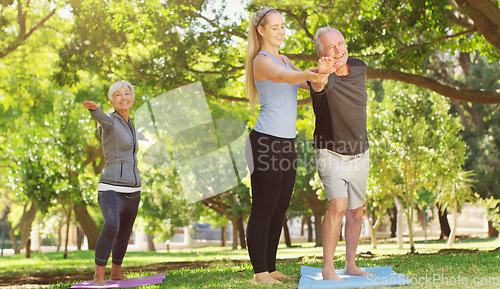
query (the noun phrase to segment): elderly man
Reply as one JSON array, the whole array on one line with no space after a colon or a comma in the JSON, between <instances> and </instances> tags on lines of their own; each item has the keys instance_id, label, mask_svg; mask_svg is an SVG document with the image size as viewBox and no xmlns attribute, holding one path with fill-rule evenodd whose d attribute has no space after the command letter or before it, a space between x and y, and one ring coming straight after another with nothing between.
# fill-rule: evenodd
<instances>
[{"instance_id":1,"label":"elderly man","mask_svg":"<svg viewBox=\"0 0 500 289\"><path fill-rule=\"evenodd\" d=\"M345 274L361 276L374 275L361 270L355 263L356 252L361 230L364 200L365 199L369 164L369 147L366 128L366 104L367 100L366 83L366 66L360 59L348 59L348 52L344 38L338 30L328 27L324 27L318 30L314 38L314 41L319 57L333 57L333 63L326 62L319 66L318 73L330 73L327 83L310 83L313 106L316 117L314 140L315 156L318 173L324 187L328 201L328 207L322 223L323 237L323 279L328 280L344 281L335 273L334 262L334 254L339 237L343 216L346 216L345 230L346 254Z\"/></svg>"}]
</instances>

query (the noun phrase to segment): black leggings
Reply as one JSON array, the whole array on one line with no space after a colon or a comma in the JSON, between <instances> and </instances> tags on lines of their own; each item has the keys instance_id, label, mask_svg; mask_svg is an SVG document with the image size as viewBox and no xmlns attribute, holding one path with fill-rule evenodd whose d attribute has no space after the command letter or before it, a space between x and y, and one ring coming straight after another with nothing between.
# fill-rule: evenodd
<instances>
[{"instance_id":1,"label":"black leggings","mask_svg":"<svg viewBox=\"0 0 500 289\"><path fill-rule=\"evenodd\" d=\"M140 200L140 192L130 193L120 193L113 191L98 192L98 201L104 221L104 224L96 245L95 256L95 264L104 267L107 263L112 250L112 264L121 265L126 252L130 237L137 214Z\"/></svg>"},{"instance_id":2,"label":"black leggings","mask_svg":"<svg viewBox=\"0 0 500 289\"><path fill-rule=\"evenodd\" d=\"M276 271L276 255L285 213L289 205L294 185L296 174L296 159L295 140L281 138L253 131L249 135L249 142L251 149L247 147L247 160L251 173L252 205L247 227L247 241L249 254L255 273Z\"/></svg>"}]
</instances>

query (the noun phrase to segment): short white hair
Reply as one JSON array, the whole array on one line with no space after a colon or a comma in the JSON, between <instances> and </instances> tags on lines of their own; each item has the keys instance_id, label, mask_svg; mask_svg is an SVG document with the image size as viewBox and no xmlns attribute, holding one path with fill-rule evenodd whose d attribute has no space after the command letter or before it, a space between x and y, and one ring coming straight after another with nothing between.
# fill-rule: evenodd
<instances>
[{"instance_id":1,"label":"short white hair","mask_svg":"<svg viewBox=\"0 0 500 289\"><path fill-rule=\"evenodd\" d=\"M135 99L135 95L134 86L130 83L128 81L122 80L114 83L110 88L108 92L108 96L109 100L113 101L113 96L115 92L123 86L125 86L129 88L131 90L133 98Z\"/></svg>"},{"instance_id":2,"label":"short white hair","mask_svg":"<svg viewBox=\"0 0 500 289\"><path fill-rule=\"evenodd\" d=\"M323 55L323 49L322 45L320 41L320 37L325 33L332 31L339 33L341 37L345 44L345 40L343 34L338 30L327 25L327 26L320 28L316 33L314 37L313 41L315 45L317 52Z\"/></svg>"}]
</instances>

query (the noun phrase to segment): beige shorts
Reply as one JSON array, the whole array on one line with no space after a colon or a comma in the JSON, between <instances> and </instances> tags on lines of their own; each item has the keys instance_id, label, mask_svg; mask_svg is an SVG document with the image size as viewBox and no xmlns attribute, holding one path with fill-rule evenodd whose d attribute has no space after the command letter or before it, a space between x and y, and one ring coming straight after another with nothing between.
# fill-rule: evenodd
<instances>
[{"instance_id":1,"label":"beige shorts","mask_svg":"<svg viewBox=\"0 0 500 289\"><path fill-rule=\"evenodd\" d=\"M325 191L328 200L344 197L348 198L347 209L355 209L364 205L370 161L369 158L369 150L357 155L344 155L325 149L315 149L315 156L316 164L319 176L323 184Z\"/></svg>"}]
</instances>

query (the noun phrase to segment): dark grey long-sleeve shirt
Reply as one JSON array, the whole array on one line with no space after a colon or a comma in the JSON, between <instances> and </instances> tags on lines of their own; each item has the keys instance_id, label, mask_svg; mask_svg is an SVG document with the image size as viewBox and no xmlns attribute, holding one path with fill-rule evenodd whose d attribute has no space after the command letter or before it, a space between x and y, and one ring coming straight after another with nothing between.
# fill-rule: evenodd
<instances>
[{"instance_id":1,"label":"dark grey long-sleeve shirt","mask_svg":"<svg viewBox=\"0 0 500 289\"><path fill-rule=\"evenodd\" d=\"M361 153L367 150L369 146L366 127L367 119L366 106L367 102L366 81L366 65L360 59L348 59L347 64L351 70L349 75L343 76L338 76L333 73L329 76L327 86L320 92L316 92L311 88L310 92L316 117L316 121L314 135L314 148L319 149L328 149L340 154L349 155L353 155Z\"/></svg>"},{"instance_id":2,"label":"dark grey long-sleeve shirt","mask_svg":"<svg viewBox=\"0 0 500 289\"><path fill-rule=\"evenodd\" d=\"M137 134L130 118L129 123L116 111L110 114L104 113L101 108L94 110L89 110L92 115L97 119L101 127L101 135L105 161L105 166L100 177L100 183L116 186L139 188L141 187L141 179L137 164L137 153L138 147Z\"/></svg>"}]
</instances>

